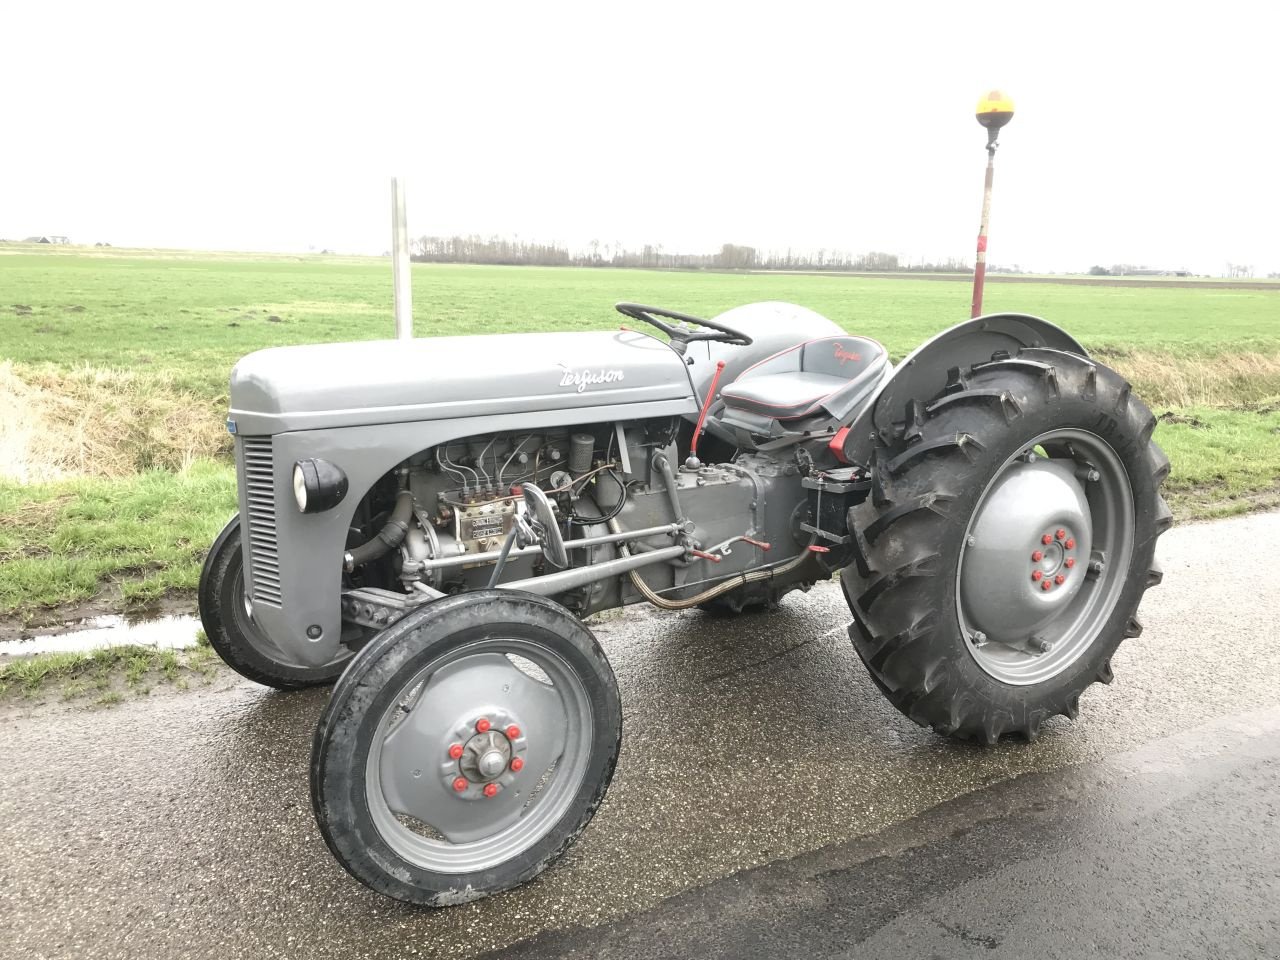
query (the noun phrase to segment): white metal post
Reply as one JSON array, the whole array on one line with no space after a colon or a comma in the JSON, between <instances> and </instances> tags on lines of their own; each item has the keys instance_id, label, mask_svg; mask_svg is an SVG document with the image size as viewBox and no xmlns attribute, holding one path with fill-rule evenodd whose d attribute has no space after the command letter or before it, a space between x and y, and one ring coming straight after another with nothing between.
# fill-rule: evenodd
<instances>
[{"instance_id":1,"label":"white metal post","mask_svg":"<svg viewBox=\"0 0 1280 960\"><path fill-rule=\"evenodd\" d=\"M412 297L407 220L404 188L400 178L391 178L392 206L392 248L395 328L397 339L413 339Z\"/></svg>"}]
</instances>

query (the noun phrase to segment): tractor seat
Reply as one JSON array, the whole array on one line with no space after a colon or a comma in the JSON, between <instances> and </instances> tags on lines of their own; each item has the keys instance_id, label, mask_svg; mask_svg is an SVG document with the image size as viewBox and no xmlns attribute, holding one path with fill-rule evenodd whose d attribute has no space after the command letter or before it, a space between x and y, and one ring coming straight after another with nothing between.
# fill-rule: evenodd
<instances>
[{"instance_id":1,"label":"tractor seat","mask_svg":"<svg viewBox=\"0 0 1280 960\"><path fill-rule=\"evenodd\" d=\"M740 410L777 420L798 420L824 412L835 418L845 418L879 382L888 364L887 352L879 343L868 338L845 335L811 340L779 352L748 368L720 393L727 409Z\"/></svg>"}]
</instances>

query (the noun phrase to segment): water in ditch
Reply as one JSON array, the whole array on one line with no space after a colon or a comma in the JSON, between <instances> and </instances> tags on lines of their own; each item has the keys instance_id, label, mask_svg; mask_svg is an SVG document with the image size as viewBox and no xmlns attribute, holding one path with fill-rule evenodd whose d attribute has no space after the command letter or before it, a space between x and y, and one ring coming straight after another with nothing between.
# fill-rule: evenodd
<instances>
[{"instance_id":1,"label":"water in ditch","mask_svg":"<svg viewBox=\"0 0 1280 960\"><path fill-rule=\"evenodd\" d=\"M188 615L166 615L142 619L111 615L104 615L68 623L60 632L41 633L0 641L0 658L52 652L83 652L105 647L135 645L166 649L182 649L196 646L196 630L201 626L197 617Z\"/></svg>"}]
</instances>

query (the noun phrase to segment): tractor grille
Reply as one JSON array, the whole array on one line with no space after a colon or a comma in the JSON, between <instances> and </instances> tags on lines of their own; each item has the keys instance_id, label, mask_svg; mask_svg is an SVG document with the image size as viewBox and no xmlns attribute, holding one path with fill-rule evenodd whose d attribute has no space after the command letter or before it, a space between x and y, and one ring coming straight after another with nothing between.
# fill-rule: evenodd
<instances>
[{"instance_id":1,"label":"tractor grille","mask_svg":"<svg viewBox=\"0 0 1280 960\"><path fill-rule=\"evenodd\" d=\"M241 440L245 480L250 560L250 591L254 601L278 606L282 605L282 599L276 521L272 440L270 437L246 437Z\"/></svg>"}]
</instances>

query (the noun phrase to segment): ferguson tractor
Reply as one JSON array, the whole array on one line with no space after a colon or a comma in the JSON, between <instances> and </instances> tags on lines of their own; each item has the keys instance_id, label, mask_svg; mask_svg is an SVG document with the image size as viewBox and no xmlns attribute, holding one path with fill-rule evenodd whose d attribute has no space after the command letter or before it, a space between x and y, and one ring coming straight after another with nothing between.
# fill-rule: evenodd
<instances>
[{"instance_id":1,"label":"ferguson tractor","mask_svg":"<svg viewBox=\"0 0 1280 960\"><path fill-rule=\"evenodd\" d=\"M1029 315L991 314L951 327L893 366L882 346L798 305L759 302L706 319L632 303L617 304L632 326L609 332L477 336L271 348L243 358L232 374L230 396L240 508L209 552L198 593L204 628L220 656L246 677L282 689L337 682L314 735L310 778L315 815L328 847L349 872L378 892L413 903L440 905L470 901L531 879L561 854L592 818L611 780L622 734L619 692L607 658L585 621L595 613L635 602L735 616L838 574L852 614L851 641L878 688L908 718L947 736L991 744L1005 735L1033 739L1050 716L1077 717L1082 690L1111 678L1111 658L1121 641L1141 632L1136 612L1145 590L1160 580L1154 545L1172 518L1158 491L1170 464L1151 438L1156 419L1117 373L1097 362L1064 330Z\"/></svg>"}]
</instances>

